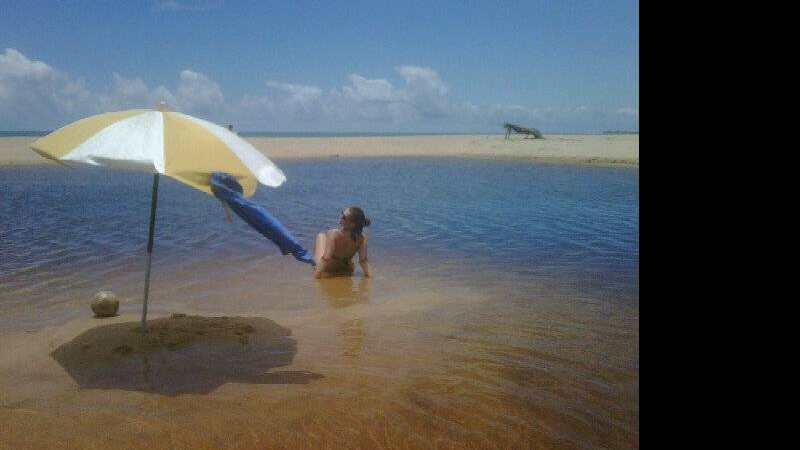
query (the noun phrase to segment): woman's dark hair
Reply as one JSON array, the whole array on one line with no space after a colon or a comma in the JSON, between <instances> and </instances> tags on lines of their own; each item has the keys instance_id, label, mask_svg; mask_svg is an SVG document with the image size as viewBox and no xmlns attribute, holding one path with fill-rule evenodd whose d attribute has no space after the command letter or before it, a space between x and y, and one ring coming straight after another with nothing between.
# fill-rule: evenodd
<instances>
[{"instance_id":1,"label":"woman's dark hair","mask_svg":"<svg viewBox=\"0 0 800 450\"><path fill-rule=\"evenodd\" d=\"M357 206L349 206L345 211L349 211L349 219L356 225L351 233L351 237L356 240L357 236L361 234L365 226L369 226L371 224L371 220L366 216L361 208Z\"/></svg>"}]
</instances>

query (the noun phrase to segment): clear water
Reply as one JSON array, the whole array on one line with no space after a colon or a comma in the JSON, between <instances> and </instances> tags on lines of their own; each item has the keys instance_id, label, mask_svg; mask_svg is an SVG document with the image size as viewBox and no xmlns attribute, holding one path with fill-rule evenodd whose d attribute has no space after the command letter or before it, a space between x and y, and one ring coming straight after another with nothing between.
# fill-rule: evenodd
<instances>
[{"instance_id":1,"label":"clear water","mask_svg":"<svg viewBox=\"0 0 800 450\"><path fill-rule=\"evenodd\" d=\"M480 447L510 446L638 447L639 170L447 158L332 159L277 162L289 178L279 189L260 187L253 198L285 223L311 251L316 232L335 226L340 210L348 205L361 205L374 223L367 231L375 277L318 281L311 278L311 268L279 253L276 247L237 218L228 223L218 200L165 177L161 177L150 306L152 317L173 313L265 316L292 330L299 348L292 367L326 375L306 386L324 397L324 386L369 399L404 425L429 434L425 446L409 437L399 445L381 445L365 439L363 445L427 447L432 442L468 443ZM87 168L11 167L0 171L0 334L52 326L87 315L88 298L98 290L112 290L129 299L120 309L133 315L140 311L152 176ZM342 425L363 431L382 425L389 434L397 425L375 424L360 405L339 402L335 413L314 418L317 436L336 436ZM453 422L472 430L453 430ZM297 400L296 408L313 407Z\"/></svg>"}]
</instances>

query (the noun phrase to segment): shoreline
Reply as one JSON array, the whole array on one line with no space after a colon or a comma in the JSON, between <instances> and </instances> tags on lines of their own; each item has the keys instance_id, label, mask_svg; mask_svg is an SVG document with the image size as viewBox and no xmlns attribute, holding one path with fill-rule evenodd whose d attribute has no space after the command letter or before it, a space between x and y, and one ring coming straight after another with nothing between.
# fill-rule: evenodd
<instances>
[{"instance_id":1,"label":"shoreline","mask_svg":"<svg viewBox=\"0 0 800 450\"><path fill-rule=\"evenodd\" d=\"M336 137L242 137L272 160L305 159L339 157L345 158L414 156L451 157L508 160L521 160L545 163L631 167L639 168L639 134L633 135L551 135L541 139L526 139L520 136L514 136L506 142L504 135L439 135ZM15 137L0 137L0 166L39 165L56 165L53 161L47 160L28 148L39 136L20 136Z\"/></svg>"}]
</instances>

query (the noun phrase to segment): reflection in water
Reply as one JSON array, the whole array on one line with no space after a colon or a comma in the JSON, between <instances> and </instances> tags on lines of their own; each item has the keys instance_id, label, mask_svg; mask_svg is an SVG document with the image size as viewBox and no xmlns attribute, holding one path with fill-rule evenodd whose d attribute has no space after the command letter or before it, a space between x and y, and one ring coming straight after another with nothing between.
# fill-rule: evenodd
<instances>
[{"instance_id":1,"label":"reflection in water","mask_svg":"<svg viewBox=\"0 0 800 450\"><path fill-rule=\"evenodd\" d=\"M338 308L350 306L359 303L368 303L369 277L362 277L357 279L353 277L332 277L334 278L317 279L317 285L321 291L321 296L333 306Z\"/></svg>"},{"instance_id":2,"label":"reflection in water","mask_svg":"<svg viewBox=\"0 0 800 450\"><path fill-rule=\"evenodd\" d=\"M364 277L359 278L349 277L336 277L332 278L318 279L317 284L320 289L322 297L332 306L336 308L345 308L353 305L370 302L368 297L370 278ZM356 358L360 356L363 349L365 334L363 317L355 317L339 322L337 333L344 341L344 350L341 355L345 357Z\"/></svg>"}]
</instances>

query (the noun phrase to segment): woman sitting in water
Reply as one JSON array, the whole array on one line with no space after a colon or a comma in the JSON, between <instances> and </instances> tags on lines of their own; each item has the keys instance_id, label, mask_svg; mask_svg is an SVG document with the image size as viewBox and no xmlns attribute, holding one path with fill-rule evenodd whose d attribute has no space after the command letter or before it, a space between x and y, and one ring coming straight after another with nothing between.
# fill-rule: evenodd
<instances>
[{"instance_id":1,"label":"woman sitting in water","mask_svg":"<svg viewBox=\"0 0 800 450\"><path fill-rule=\"evenodd\" d=\"M331 229L324 233L318 233L316 240L314 258L316 264L315 271L315 278L322 278L336 276L352 276L354 272L353 256L358 252L359 262L365 277L370 277L370 268L367 256L367 237L362 234L363 227L370 225L370 219L365 216L362 208L351 206L342 211L339 221L342 229Z\"/></svg>"}]
</instances>

